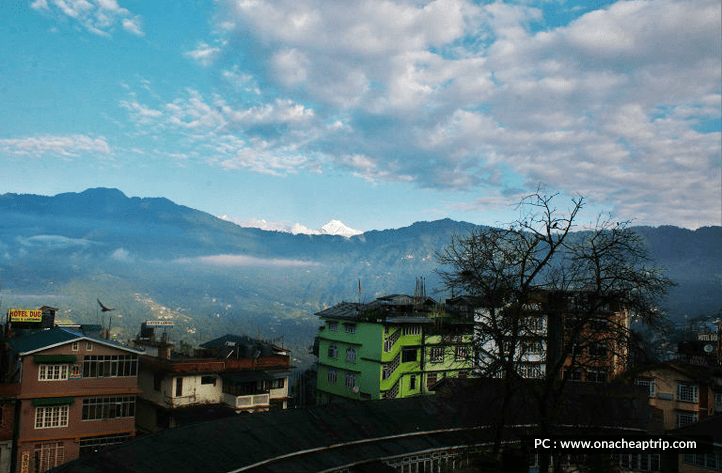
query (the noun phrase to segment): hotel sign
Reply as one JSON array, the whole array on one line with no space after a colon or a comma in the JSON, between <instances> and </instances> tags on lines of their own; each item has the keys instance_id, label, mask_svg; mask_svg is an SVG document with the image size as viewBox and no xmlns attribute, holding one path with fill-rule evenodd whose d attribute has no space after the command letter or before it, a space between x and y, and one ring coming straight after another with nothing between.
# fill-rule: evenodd
<instances>
[{"instance_id":1,"label":"hotel sign","mask_svg":"<svg viewBox=\"0 0 722 473\"><path fill-rule=\"evenodd\" d=\"M38 323L42 322L42 310L18 309L12 309L12 308L8 310L8 314L10 322L20 323L21 322L31 322Z\"/></svg>"},{"instance_id":2,"label":"hotel sign","mask_svg":"<svg viewBox=\"0 0 722 473\"><path fill-rule=\"evenodd\" d=\"M151 321L149 320L150 321L146 321L146 327L173 327L173 324L174 325L172 321L160 320Z\"/></svg>"}]
</instances>

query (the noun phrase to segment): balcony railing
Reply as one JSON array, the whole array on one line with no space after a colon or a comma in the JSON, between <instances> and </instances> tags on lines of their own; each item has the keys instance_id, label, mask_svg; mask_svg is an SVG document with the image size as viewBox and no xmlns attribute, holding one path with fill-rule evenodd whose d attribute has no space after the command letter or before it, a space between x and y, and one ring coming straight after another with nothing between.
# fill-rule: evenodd
<instances>
[{"instance_id":1,"label":"balcony railing","mask_svg":"<svg viewBox=\"0 0 722 473\"><path fill-rule=\"evenodd\" d=\"M399 338L401 334L401 330L398 330L395 332L384 341L384 352L388 352L392 351L394 345Z\"/></svg>"},{"instance_id":2,"label":"balcony railing","mask_svg":"<svg viewBox=\"0 0 722 473\"><path fill-rule=\"evenodd\" d=\"M260 407L266 407L270 405L270 393L238 396L223 393L223 402L233 408L238 409L244 409Z\"/></svg>"}]
</instances>

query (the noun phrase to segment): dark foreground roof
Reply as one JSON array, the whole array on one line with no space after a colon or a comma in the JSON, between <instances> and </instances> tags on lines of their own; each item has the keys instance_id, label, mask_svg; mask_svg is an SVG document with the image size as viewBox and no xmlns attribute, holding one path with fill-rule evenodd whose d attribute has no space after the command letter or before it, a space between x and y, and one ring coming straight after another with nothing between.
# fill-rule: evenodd
<instances>
[{"instance_id":1,"label":"dark foreground roof","mask_svg":"<svg viewBox=\"0 0 722 473\"><path fill-rule=\"evenodd\" d=\"M472 446L491 443L500 402L499 380L471 380L447 386L448 395L350 403L336 403L326 406L238 416L185 426L138 438L124 444L67 464L52 471L58 472L200 472L254 471L258 472L319 471L412 453L458 446ZM647 393L643 387L595 385L593 389L571 385L564 416L559 419L564 429L590 428L593 424L595 433L606 427L609 431L645 430L647 418ZM519 428L506 430L505 437L512 440L529 432L529 425L538 421L533 400L520 393L513 402L517 406L508 421Z\"/></svg>"}]
</instances>

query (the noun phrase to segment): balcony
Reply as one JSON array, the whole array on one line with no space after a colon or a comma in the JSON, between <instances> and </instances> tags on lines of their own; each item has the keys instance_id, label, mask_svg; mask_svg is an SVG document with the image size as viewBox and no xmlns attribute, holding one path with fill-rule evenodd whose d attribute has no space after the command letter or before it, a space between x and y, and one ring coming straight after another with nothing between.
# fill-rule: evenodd
<instances>
[{"instance_id":1,"label":"balcony","mask_svg":"<svg viewBox=\"0 0 722 473\"><path fill-rule=\"evenodd\" d=\"M223 403L235 409L245 409L266 408L270 406L270 394L268 393L236 396L225 393L223 395Z\"/></svg>"}]
</instances>

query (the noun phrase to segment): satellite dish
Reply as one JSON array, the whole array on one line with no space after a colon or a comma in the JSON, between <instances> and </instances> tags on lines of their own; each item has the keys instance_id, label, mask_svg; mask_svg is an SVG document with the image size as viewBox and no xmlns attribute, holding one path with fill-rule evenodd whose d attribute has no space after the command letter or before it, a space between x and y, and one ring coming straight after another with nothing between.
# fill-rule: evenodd
<instances>
[{"instance_id":1,"label":"satellite dish","mask_svg":"<svg viewBox=\"0 0 722 473\"><path fill-rule=\"evenodd\" d=\"M714 349L714 346L711 344L705 344L703 348L706 353L712 353Z\"/></svg>"},{"instance_id":2,"label":"satellite dish","mask_svg":"<svg viewBox=\"0 0 722 473\"><path fill-rule=\"evenodd\" d=\"M358 386L354 386L352 390L355 394L358 394L359 392L360 391Z\"/></svg>"}]
</instances>

